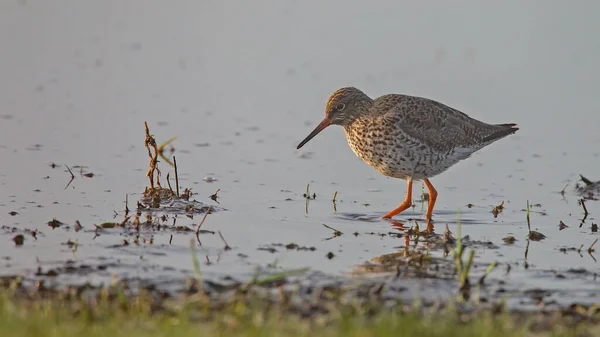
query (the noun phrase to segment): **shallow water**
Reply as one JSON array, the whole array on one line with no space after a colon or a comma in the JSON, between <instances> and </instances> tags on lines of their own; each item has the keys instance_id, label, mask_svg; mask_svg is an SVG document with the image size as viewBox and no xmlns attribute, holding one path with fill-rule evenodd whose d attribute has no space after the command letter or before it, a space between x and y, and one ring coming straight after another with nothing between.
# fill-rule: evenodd
<instances>
[{"instance_id":1,"label":"shallow water","mask_svg":"<svg viewBox=\"0 0 600 337\"><path fill-rule=\"evenodd\" d=\"M108 281L112 275L168 280L192 273L189 244L194 235L169 231L146 233L146 244L123 246L123 230L107 230L95 237L93 224L123 220L126 194L132 210L148 182L143 122L147 121L159 144L173 137L182 189L191 186L195 200L214 205L209 196L219 189L219 206L225 209L209 215L202 229L220 231L233 249L225 252L219 235L203 234L198 252L205 277L231 275L244 279L271 262L282 268L305 267L335 276L351 274L355 267L377 256L394 252L405 243L398 237L369 235L397 230L379 217L403 200L406 182L381 176L351 153L339 127L331 127L298 151L294 148L322 118L326 97L338 87L353 85L374 97L394 91L434 98L489 123L519 123L518 133L493 144L432 180L439 192L434 218L437 232L443 232L446 222L454 234L459 217L463 235L498 245L498 249L477 249L476 261L486 264L496 259L500 264L490 276L523 291L538 288L554 291L551 298L561 303L598 301L598 263L586 251L599 234L590 230L599 206L595 200L585 203L590 213L580 228L583 211L574 188L580 174L600 180L596 101L600 72L595 62L600 56L600 44L590 37L600 28L596 17L600 4L577 5L560 2L505 2L493 4L465 0L460 5L389 2L372 7L360 2L330 2L318 5L295 1L252 3L191 2L172 7L148 1L48 4L17 1L0 4L0 42L4 55L0 62L0 153L4 159L0 179L0 230L0 265L3 274L24 273L32 277L40 265L43 271L72 262L91 266L93 272L61 273L57 281L78 283ZM525 270L527 199L532 203L531 228L548 236L542 242L530 242ZM14 247L11 237L25 229L40 230L36 241L27 234L24 246ZM417 202L417 208L396 218L412 227L411 218L423 219L425 204ZM177 225L192 226L200 221L198 214L192 219L179 215ZM304 196L307 183L318 198L309 202L307 215ZM314 251L287 250L276 243L313 247ZM53 229L46 224L54 217L72 227ZM490 210L504 200L504 211L495 218ZM345 233L334 239L323 223ZM512 234L519 240L506 246L501 239ZM66 189L70 176L64 165L71 167L76 177ZM85 229L75 233L72 226L78 219ZM581 254L559 249L584 246ZM419 200L421 184L416 183L414 197ZM77 240L77 251L63 244ZM78 165L93 178L80 176ZM173 170L162 162L163 175ZM560 220L570 227L559 232ZM331 201L337 190L336 212Z\"/></svg>"}]
</instances>

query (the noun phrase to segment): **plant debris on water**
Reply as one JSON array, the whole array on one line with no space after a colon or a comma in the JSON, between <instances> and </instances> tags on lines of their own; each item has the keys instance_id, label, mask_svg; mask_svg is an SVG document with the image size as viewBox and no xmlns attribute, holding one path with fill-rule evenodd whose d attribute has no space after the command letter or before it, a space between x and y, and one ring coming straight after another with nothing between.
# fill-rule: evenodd
<instances>
[{"instance_id":1,"label":"plant debris on water","mask_svg":"<svg viewBox=\"0 0 600 337\"><path fill-rule=\"evenodd\" d=\"M527 214L526 215L528 230L528 236L529 240L534 241L540 241L546 238L547 237L543 234L539 232L531 230L530 217L530 205L528 200L526 210Z\"/></svg>"},{"instance_id":2,"label":"plant debris on water","mask_svg":"<svg viewBox=\"0 0 600 337\"><path fill-rule=\"evenodd\" d=\"M502 201L501 204L498 205L493 207L492 212L492 213L494 216L494 218L497 218L498 214L500 214L504 209L504 201Z\"/></svg>"}]
</instances>

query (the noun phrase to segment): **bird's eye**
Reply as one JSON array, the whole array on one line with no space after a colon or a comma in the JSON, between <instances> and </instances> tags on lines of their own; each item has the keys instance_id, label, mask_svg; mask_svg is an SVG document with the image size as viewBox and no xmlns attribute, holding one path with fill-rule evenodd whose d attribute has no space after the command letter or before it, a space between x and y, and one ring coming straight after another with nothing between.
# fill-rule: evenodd
<instances>
[{"instance_id":1,"label":"bird's eye","mask_svg":"<svg viewBox=\"0 0 600 337\"><path fill-rule=\"evenodd\" d=\"M335 108L336 108L337 111L341 111L345 108L345 104L341 103L338 103Z\"/></svg>"}]
</instances>

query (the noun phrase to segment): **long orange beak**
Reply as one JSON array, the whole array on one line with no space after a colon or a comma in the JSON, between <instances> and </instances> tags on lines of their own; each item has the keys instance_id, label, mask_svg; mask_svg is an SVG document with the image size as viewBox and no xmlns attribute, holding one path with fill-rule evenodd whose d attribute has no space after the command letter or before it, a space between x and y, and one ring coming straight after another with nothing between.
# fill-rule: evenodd
<instances>
[{"instance_id":1,"label":"long orange beak","mask_svg":"<svg viewBox=\"0 0 600 337\"><path fill-rule=\"evenodd\" d=\"M331 123L330 118L329 120L326 116L320 123L303 141L301 141L297 147L297 149L299 149L324 129L330 125Z\"/></svg>"}]
</instances>

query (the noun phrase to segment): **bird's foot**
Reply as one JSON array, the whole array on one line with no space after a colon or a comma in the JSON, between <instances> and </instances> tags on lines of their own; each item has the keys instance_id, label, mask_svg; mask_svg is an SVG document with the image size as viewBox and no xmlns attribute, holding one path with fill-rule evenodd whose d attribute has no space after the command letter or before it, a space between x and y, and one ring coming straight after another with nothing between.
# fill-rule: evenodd
<instances>
[{"instance_id":1,"label":"bird's foot","mask_svg":"<svg viewBox=\"0 0 600 337\"><path fill-rule=\"evenodd\" d=\"M412 207L412 201L408 200L410 201L404 201L400 206L393 210L383 216L381 217L385 219L390 219L394 216L401 213L411 207Z\"/></svg>"},{"instance_id":2,"label":"bird's foot","mask_svg":"<svg viewBox=\"0 0 600 337\"><path fill-rule=\"evenodd\" d=\"M434 226L433 221L430 213L426 215L427 223L427 232L430 233L434 233Z\"/></svg>"}]
</instances>

